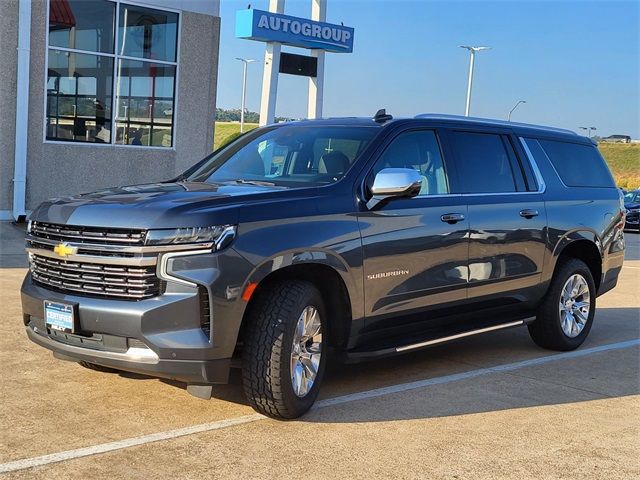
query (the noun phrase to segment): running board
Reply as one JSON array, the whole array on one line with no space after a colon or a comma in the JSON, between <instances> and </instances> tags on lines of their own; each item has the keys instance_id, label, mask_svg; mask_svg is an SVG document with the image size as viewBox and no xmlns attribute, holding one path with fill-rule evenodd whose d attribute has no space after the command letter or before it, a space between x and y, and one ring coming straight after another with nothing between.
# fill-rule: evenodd
<instances>
[{"instance_id":1,"label":"running board","mask_svg":"<svg viewBox=\"0 0 640 480\"><path fill-rule=\"evenodd\" d=\"M489 332L528 324L535 320L535 316L518 320L466 331L456 334L443 337L433 338L412 344L399 346L389 345L379 349L373 350L348 351L343 353L343 361L346 363L358 363L364 361L377 359L412 351L467 337Z\"/></svg>"},{"instance_id":2,"label":"running board","mask_svg":"<svg viewBox=\"0 0 640 480\"><path fill-rule=\"evenodd\" d=\"M418 343L394 348L398 353L446 342L466 337L502 329L523 325L525 320L511 322L497 325L465 332L458 334L449 336L426 341Z\"/></svg>"}]
</instances>

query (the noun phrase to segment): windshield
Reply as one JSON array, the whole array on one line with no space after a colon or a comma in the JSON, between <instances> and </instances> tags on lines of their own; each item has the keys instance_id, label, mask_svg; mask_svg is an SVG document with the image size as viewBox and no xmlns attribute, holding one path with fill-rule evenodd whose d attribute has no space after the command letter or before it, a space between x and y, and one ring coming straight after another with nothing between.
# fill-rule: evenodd
<instances>
[{"instance_id":1,"label":"windshield","mask_svg":"<svg viewBox=\"0 0 640 480\"><path fill-rule=\"evenodd\" d=\"M183 178L188 181L214 183L226 183L231 182L288 186L323 185L335 182L344 176L359 155L379 130L375 127L313 126L287 125L279 127L270 127L248 133L202 162L197 167L187 171Z\"/></svg>"},{"instance_id":2,"label":"windshield","mask_svg":"<svg viewBox=\"0 0 640 480\"><path fill-rule=\"evenodd\" d=\"M640 193L634 192L629 192L624 195L625 204L626 203L632 203L638 201L638 197L640 197Z\"/></svg>"}]
</instances>

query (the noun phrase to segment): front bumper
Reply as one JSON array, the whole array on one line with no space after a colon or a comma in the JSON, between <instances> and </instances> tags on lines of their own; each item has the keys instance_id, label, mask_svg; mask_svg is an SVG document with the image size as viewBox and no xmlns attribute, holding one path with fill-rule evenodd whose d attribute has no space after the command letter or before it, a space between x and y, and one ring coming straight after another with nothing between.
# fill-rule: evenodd
<instances>
[{"instance_id":1,"label":"front bumper","mask_svg":"<svg viewBox=\"0 0 640 480\"><path fill-rule=\"evenodd\" d=\"M165 292L156 297L135 301L74 295L47 289L34 282L28 273L21 289L24 322L28 338L63 359L88 362L112 368L194 384L226 383L246 303L240 297L244 280L253 267L230 248L222 252L173 258L171 263L172 273L182 281L167 281ZM47 329L44 320L44 300L78 304L77 334L61 334ZM203 331L201 323L201 295L209 295L211 322L210 337Z\"/></svg>"},{"instance_id":2,"label":"front bumper","mask_svg":"<svg viewBox=\"0 0 640 480\"><path fill-rule=\"evenodd\" d=\"M38 329L31 326L26 326L26 332L29 339L35 343L52 351L57 358L65 360L78 361L84 361L120 370L163 378L171 379L191 384L206 384L227 383L232 359L204 360L176 360L160 359L156 356L146 355L140 355L131 348L124 353L95 350L63 343L52 338Z\"/></svg>"}]
</instances>

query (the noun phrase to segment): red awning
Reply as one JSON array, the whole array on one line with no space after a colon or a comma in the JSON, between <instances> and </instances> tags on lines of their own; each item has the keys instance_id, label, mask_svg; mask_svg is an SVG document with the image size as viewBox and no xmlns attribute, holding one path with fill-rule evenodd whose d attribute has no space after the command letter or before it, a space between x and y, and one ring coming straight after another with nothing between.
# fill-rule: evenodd
<instances>
[{"instance_id":1,"label":"red awning","mask_svg":"<svg viewBox=\"0 0 640 480\"><path fill-rule=\"evenodd\" d=\"M51 29L75 27L76 21L69 4L67 0L50 0L50 5L49 24Z\"/></svg>"}]
</instances>

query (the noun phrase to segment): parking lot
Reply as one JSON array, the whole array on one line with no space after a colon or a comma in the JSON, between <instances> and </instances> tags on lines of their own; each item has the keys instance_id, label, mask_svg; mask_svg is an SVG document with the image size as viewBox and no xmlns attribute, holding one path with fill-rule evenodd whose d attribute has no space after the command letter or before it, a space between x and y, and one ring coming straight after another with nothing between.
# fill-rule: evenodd
<instances>
[{"instance_id":1,"label":"parking lot","mask_svg":"<svg viewBox=\"0 0 640 480\"><path fill-rule=\"evenodd\" d=\"M0 303L3 311L0 326L0 376L2 383L0 410L0 471L8 478L286 478L309 476L316 478L588 478L640 478L640 234L627 233L627 258L617 289L599 298L595 324L585 344L576 352L560 353L542 350L531 342L525 327L466 339L391 359L357 365L331 365L318 406L300 420L283 422L263 418L245 404L237 374L230 385L216 387L213 400L205 401L190 396L179 384L128 374L107 374L89 371L76 364L55 360L49 352L27 341L22 324L19 287L25 272L19 229L3 223L1 233Z\"/></svg>"}]
</instances>

